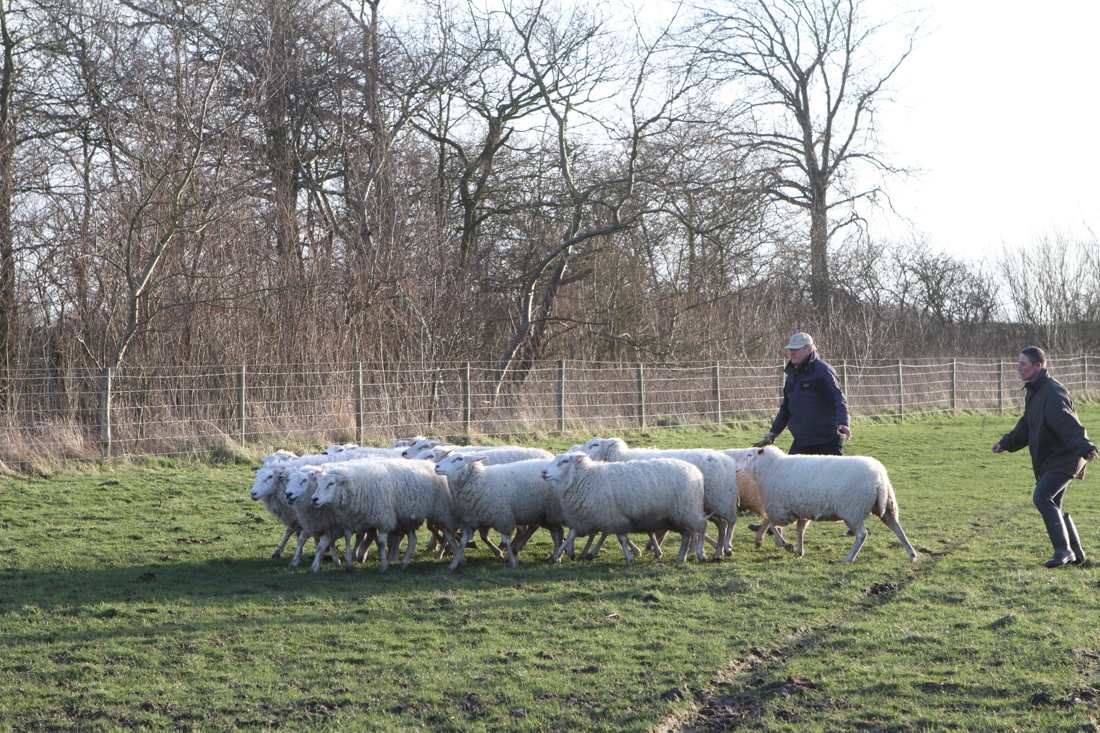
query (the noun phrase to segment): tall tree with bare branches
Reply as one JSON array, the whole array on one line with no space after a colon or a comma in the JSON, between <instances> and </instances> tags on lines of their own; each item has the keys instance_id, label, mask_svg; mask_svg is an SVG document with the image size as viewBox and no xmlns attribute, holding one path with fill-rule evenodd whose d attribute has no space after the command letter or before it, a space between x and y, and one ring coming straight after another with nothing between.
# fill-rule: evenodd
<instances>
[{"instance_id":1,"label":"tall tree with bare branches","mask_svg":"<svg viewBox=\"0 0 1100 733\"><path fill-rule=\"evenodd\" d=\"M890 58L882 59L881 38L906 23L900 18L878 22L868 19L862 0L727 0L709 4L700 14L698 43L715 63L715 72L735 82L735 93L744 94L744 104L754 124L745 131L771 171L770 194L809 215L810 290L813 304L827 314L830 299L829 246L835 232L860 220L855 205L883 194L879 184L862 185L855 175L861 166L880 173L898 171L881 156L874 120L876 109L891 97L889 83L913 49L920 25L902 28L903 46Z\"/></svg>"}]
</instances>

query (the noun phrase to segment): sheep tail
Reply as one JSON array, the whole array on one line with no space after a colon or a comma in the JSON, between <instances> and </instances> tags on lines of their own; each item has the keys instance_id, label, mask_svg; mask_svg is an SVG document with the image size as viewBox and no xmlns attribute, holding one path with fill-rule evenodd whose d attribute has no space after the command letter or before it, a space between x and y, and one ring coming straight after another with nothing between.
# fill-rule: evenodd
<instances>
[{"instance_id":1,"label":"sheep tail","mask_svg":"<svg viewBox=\"0 0 1100 733\"><path fill-rule=\"evenodd\" d=\"M883 518L889 516L896 517L898 512L895 498L892 486L887 478L880 487L873 512L876 517Z\"/></svg>"}]
</instances>

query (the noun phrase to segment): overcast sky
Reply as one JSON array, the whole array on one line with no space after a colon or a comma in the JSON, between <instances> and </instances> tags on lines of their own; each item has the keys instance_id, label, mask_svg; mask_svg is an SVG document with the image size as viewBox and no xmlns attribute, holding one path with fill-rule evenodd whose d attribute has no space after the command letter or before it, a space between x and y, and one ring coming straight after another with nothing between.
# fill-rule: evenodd
<instances>
[{"instance_id":1,"label":"overcast sky","mask_svg":"<svg viewBox=\"0 0 1100 733\"><path fill-rule=\"evenodd\" d=\"M1087 226L1100 237L1100 41L1100 3L1095 0L1053 0L1047 3L1000 2L969 0L933 0L929 5L932 29L903 67L897 84L900 103L880 119L884 140L898 164L924 169L918 178L890 183L895 204L939 248L970 259L993 256L1002 244L1024 245L1039 235L1057 230L1082 238L1089 237Z\"/></svg>"}]
</instances>

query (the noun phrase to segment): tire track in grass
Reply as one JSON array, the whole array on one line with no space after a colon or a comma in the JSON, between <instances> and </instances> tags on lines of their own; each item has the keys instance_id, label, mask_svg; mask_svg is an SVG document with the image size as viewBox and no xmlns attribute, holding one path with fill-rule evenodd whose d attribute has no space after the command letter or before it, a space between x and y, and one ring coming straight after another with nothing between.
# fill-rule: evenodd
<instances>
[{"instance_id":1,"label":"tire track in grass","mask_svg":"<svg viewBox=\"0 0 1100 733\"><path fill-rule=\"evenodd\" d=\"M889 603L906 587L933 574L945 558L968 551L992 529L1020 511L1018 506L1010 505L1000 514L990 519L988 511L980 523L971 522L972 528L982 530L969 532L965 539L936 552L923 546L917 547L920 556L916 565L906 565L890 580L872 584L859 599L841 607L836 615L824 625L814 629L803 625L769 648L753 647L744 658L728 660L727 668L716 675L707 689L695 691L668 690L662 697L676 701L692 698L685 707L671 714L652 729L653 733L713 733L744 728L759 729L775 701L784 700L816 689L815 681L796 675L784 674L785 668L800 657L807 657L826 644L842 626L853 623L857 613L876 610Z\"/></svg>"}]
</instances>

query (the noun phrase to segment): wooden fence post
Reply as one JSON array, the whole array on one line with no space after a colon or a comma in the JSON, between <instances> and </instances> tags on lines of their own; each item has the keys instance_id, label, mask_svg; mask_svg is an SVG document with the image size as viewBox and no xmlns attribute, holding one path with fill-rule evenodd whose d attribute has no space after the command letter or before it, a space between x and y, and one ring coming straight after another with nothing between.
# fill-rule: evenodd
<instances>
[{"instance_id":1,"label":"wooden fence post","mask_svg":"<svg viewBox=\"0 0 1100 733\"><path fill-rule=\"evenodd\" d=\"M897 376L899 393L898 400L898 414L900 420L904 420L905 414L903 371L903 363L900 358L897 363Z\"/></svg>"},{"instance_id":2,"label":"wooden fence post","mask_svg":"<svg viewBox=\"0 0 1100 733\"><path fill-rule=\"evenodd\" d=\"M715 419L716 425L721 425L722 419L722 413L720 385L720 365L718 361L714 361L712 369L712 382Z\"/></svg>"},{"instance_id":3,"label":"wooden fence post","mask_svg":"<svg viewBox=\"0 0 1100 733\"><path fill-rule=\"evenodd\" d=\"M642 362L638 362L636 366L637 382L637 404L638 426L645 429L646 423L644 389L644 371Z\"/></svg>"},{"instance_id":4,"label":"wooden fence post","mask_svg":"<svg viewBox=\"0 0 1100 733\"><path fill-rule=\"evenodd\" d=\"M950 399L951 409L953 413L957 413L957 359L952 357L951 362L950 389Z\"/></svg>"},{"instance_id":5,"label":"wooden fence post","mask_svg":"<svg viewBox=\"0 0 1100 733\"><path fill-rule=\"evenodd\" d=\"M558 361L558 429L560 433L565 433L565 360L563 359Z\"/></svg>"},{"instance_id":6,"label":"wooden fence post","mask_svg":"<svg viewBox=\"0 0 1100 733\"><path fill-rule=\"evenodd\" d=\"M359 361L353 363L353 383L355 407L356 442L361 444L363 440L364 420L363 397L362 365Z\"/></svg>"},{"instance_id":7,"label":"wooden fence post","mask_svg":"<svg viewBox=\"0 0 1100 733\"><path fill-rule=\"evenodd\" d=\"M841 368L841 390L847 398L848 390L848 377L847 360L842 358L840 366Z\"/></svg>"},{"instance_id":8,"label":"wooden fence post","mask_svg":"<svg viewBox=\"0 0 1100 733\"><path fill-rule=\"evenodd\" d=\"M471 416L471 393L470 362L463 362L461 370L462 385L463 391L463 419L464 433L468 436L471 431L471 425L472 421Z\"/></svg>"},{"instance_id":9,"label":"wooden fence post","mask_svg":"<svg viewBox=\"0 0 1100 733\"><path fill-rule=\"evenodd\" d=\"M997 367L998 383L998 410L999 414L1003 414L1004 410L1004 366L1004 360L999 358Z\"/></svg>"},{"instance_id":10,"label":"wooden fence post","mask_svg":"<svg viewBox=\"0 0 1100 733\"><path fill-rule=\"evenodd\" d=\"M103 389L101 397L102 450L104 460L110 459L111 455L112 438L111 427L111 402L113 377L114 367L109 367L104 370L103 379Z\"/></svg>"},{"instance_id":11,"label":"wooden fence post","mask_svg":"<svg viewBox=\"0 0 1100 733\"><path fill-rule=\"evenodd\" d=\"M1088 376L1088 354L1082 354L1082 364L1083 384L1082 393L1086 401L1088 398L1088 391L1089 387Z\"/></svg>"},{"instance_id":12,"label":"wooden fence post","mask_svg":"<svg viewBox=\"0 0 1100 733\"><path fill-rule=\"evenodd\" d=\"M238 432L238 439L242 446L245 442L246 414L246 379L245 381L246 367L239 364L237 372Z\"/></svg>"}]
</instances>

